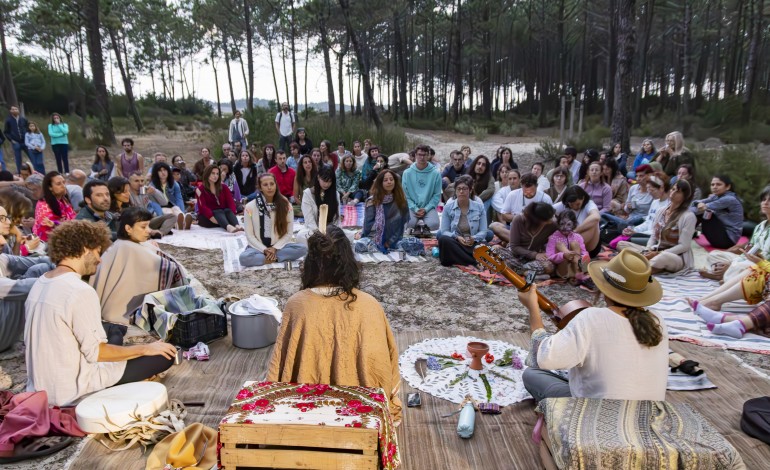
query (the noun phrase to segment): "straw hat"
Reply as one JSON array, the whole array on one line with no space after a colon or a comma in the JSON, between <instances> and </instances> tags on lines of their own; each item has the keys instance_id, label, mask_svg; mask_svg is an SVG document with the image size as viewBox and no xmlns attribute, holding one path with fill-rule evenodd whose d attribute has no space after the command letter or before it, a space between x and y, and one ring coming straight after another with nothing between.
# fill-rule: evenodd
<instances>
[{"instance_id":1,"label":"straw hat","mask_svg":"<svg viewBox=\"0 0 770 470\"><path fill-rule=\"evenodd\" d=\"M641 254L629 249L625 249L609 261L592 261L587 268L591 278L597 287L605 296L622 305L633 307L645 307L657 303L662 297L662 288L658 281L651 276L651 268L648 260Z\"/></svg>"},{"instance_id":2,"label":"straw hat","mask_svg":"<svg viewBox=\"0 0 770 470\"><path fill-rule=\"evenodd\" d=\"M146 470L162 470L168 465L175 469L194 470L207 470L217 464L217 432L213 429L196 422L177 433L172 433L156 444L147 460Z\"/></svg>"}]
</instances>

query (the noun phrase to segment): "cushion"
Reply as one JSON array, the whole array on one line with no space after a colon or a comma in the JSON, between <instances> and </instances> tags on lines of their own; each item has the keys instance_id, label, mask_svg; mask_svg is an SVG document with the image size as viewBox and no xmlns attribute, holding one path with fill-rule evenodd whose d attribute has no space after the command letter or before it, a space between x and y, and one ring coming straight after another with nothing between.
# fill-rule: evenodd
<instances>
[{"instance_id":1,"label":"cushion","mask_svg":"<svg viewBox=\"0 0 770 470\"><path fill-rule=\"evenodd\" d=\"M154 415L168 408L168 396L166 388L162 383L144 381L115 386L93 393L82 400L76 407L76 415L79 427L88 433L105 433L119 431L128 424L136 420L136 416L146 417Z\"/></svg>"}]
</instances>

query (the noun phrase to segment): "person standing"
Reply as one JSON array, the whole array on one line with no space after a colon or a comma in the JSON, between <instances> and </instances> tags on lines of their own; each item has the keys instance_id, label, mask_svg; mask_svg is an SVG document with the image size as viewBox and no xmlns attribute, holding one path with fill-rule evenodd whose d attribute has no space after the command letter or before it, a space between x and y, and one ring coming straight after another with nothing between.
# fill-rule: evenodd
<instances>
[{"instance_id":1,"label":"person standing","mask_svg":"<svg viewBox=\"0 0 770 470\"><path fill-rule=\"evenodd\" d=\"M292 141L293 135L296 129L296 124L294 114L290 111L288 102L283 102L281 105L281 111L276 115L275 122L275 128L279 135L279 148L288 153L288 144Z\"/></svg>"},{"instance_id":2,"label":"person standing","mask_svg":"<svg viewBox=\"0 0 770 470\"><path fill-rule=\"evenodd\" d=\"M48 133L51 140L51 146L56 160L57 170L61 173L65 174L69 173L68 152L69 148L68 143L68 139L69 129L68 124L64 123L61 116L57 113L52 114L51 122L48 126Z\"/></svg>"},{"instance_id":3,"label":"person standing","mask_svg":"<svg viewBox=\"0 0 770 470\"><path fill-rule=\"evenodd\" d=\"M234 147L236 142L240 142L241 149L247 148L247 137L249 133L249 128L245 119L243 119L241 111L235 110L234 117L231 121L229 127L228 140ZM236 155L241 151L236 148Z\"/></svg>"},{"instance_id":4,"label":"person standing","mask_svg":"<svg viewBox=\"0 0 770 470\"><path fill-rule=\"evenodd\" d=\"M115 165L116 176L120 176L128 178L133 173L138 172L144 175L144 159L141 154L134 151L134 141L130 138L124 138L121 143L124 150L119 156Z\"/></svg>"},{"instance_id":5,"label":"person standing","mask_svg":"<svg viewBox=\"0 0 770 470\"><path fill-rule=\"evenodd\" d=\"M28 131L24 137L28 155L36 171L45 175L44 156L43 152L46 146L44 136L35 122L29 122L28 127Z\"/></svg>"},{"instance_id":6,"label":"person standing","mask_svg":"<svg viewBox=\"0 0 770 470\"><path fill-rule=\"evenodd\" d=\"M14 154L17 172L19 174L22 161L21 152L24 151L29 158L29 153L25 143L25 135L28 129L28 123L27 119L20 115L18 106L11 106L9 109L10 114L6 119L4 129L4 134L11 142ZM3 170L7 169L4 160L1 156L0 161Z\"/></svg>"}]
</instances>

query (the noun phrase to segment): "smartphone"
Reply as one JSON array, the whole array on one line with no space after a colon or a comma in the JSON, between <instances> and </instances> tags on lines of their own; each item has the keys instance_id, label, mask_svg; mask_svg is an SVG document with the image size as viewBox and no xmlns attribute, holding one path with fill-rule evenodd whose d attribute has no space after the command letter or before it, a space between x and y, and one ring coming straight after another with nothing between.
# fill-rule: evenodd
<instances>
[{"instance_id":1,"label":"smartphone","mask_svg":"<svg viewBox=\"0 0 770 470\"><path fill-rule=\"evenodd\" d=\"M421 398L419 394L420 393L413 392L407 394L407 407L420 407L421 405Z\"/></svg>"}]
</instances>

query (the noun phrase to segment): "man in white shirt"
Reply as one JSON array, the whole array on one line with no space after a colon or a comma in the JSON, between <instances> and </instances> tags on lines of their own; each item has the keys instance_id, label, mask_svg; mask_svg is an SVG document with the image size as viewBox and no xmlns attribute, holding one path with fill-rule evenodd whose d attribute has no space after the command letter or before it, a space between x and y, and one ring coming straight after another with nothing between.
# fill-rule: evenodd
<instances>
[{"instance_id":1,"label":"man in white shirt","mask_svg":"<svg viewBox=\"0 0 770 470\"><path fill-rule=\"evenodd\" d=\"M240 142L242 148L247 148L247 137L249 133L249 128L245 119L243 119L241 111L236 110L234 114L234 118L231 120L229 128L229 135L228 140L232 145L236 142Z\"/></svg>"},{"instance_id":2,"label":"man in white shirt","mask_svg":"<svg viewBox=\"0 0 770 470\"><path fill-rule=\"evenodd\" d=\"M46 391L50 406L69 406L85 395L114 385L143 380L166 370L173 364L177 349L171 344L160 342L129 346L108 345L105 330L102 325L100 301L94 289L80 278L95 274L102 253L110 244L110 233L105 224L96 224L83 219L63 223L50 233L48 253L57 267L39 278L29 293L25 306L26 318L24 336L28 377L27 391Z\"/></svg>"},{"instance_id":3,"label":"man in white shirt","mask_svg":"<svg viewBox=\"0 0 770 470\"><path fill-rule=\"evenodd\" d=\"M543 163L539 162L535 162L531 168L531 173L537 177L537 187L538 191L544 192L550 188L550 183L548 179L544 174L544 167Z\"/></svg>"},{"instance_id":4,"label":"man in white shirt","mask_svg":"<svg viewBox=\"0 0 770 470\"><path fill-rule=\"evenodd\" d=\"M292 139L296 128L296 124L294 114L290 111L288 102L283 102L281 105L281 111L276 115L275 122L275 126L276 130L279 135L279 148L288 154L289 151L288 146ZM245 144L242 148L246 148Z\"/></svg>"},{"instance_id":5,"label":"man in white shirt","mask_svg":"<svg viewBox=\"0 0 770 470\"><path fill-rule=\"evenodd\" d=\"M662 297L662 289L658 281L652 277L649 261L639 253L626 249L609 261L595 261L589 264L588 269L591 279L604 296L606 308L590 307L580 312L559 332L551 334L544 329L537 297L537 289L534 285L526 292L519 292L519 298L530 314L531 341L527 364L522 380L527 391L538 401L554 397L596 398L626 400L665 400L668 372L668 338L663 317L644 308L659 302ZM569 370L569 380L555 373L551 370Z\"/></svg>"},{"instance_id":6,"label":"man in white shirt","mask_svg":"<svg viewBox=\"0 0 770 470\"><path fill-rule=\"evenodd\" d=\"M537 189L537 178L531 173L527 173L521 176L521 188L511 191L507 196L503 204L501 212L501 217L505 223L497 222L492 223L489 228L503 241L508 242L510 237L510 223L516 215L521 214L526 206L534 202L540 202L549 204L553 204L550 196Z\"/></svg>"}]
</instances>

